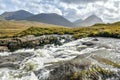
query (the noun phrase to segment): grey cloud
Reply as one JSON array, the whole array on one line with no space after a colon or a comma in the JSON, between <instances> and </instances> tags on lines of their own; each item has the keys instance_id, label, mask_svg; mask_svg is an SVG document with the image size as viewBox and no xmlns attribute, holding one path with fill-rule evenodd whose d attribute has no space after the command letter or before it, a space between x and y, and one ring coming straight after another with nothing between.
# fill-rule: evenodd
<instances>
[{"instance_id":1,"label":"grey cloud","mask_svg":"<svg viewBox=\"0 0 120 80\"><path fill-rule=\"evenodd\" d=\"M116 7L120 7L120 2L116 2L118 1L114 2L114 6Z\"/></svg>"},{"instance_id":2,"label":"grey cloud","mask_svg":"<svg viewBox=\"0 0 120 80\"><path fill-rule=\"evenodd\" d=\"M107 22L107 23L119 21L120 19L119 17L115 17L115 19L113 15L104 14L103 17L105 18L105 22Z\"/></svg>"},{"instance_id":3,"label":"grey cloud","mask_svg":"<svg viewBox=\"0 0 120 80\"><path fill-rule=\"evenodd\" d=\"M94 2L99 1L108 1L106 0L61 0L62 2L71 4L75 4L86 3Z\"/></svg>"},{"instance_id":4,"label":"grey cloud","mask_svg":"<svg viewBox=\"0 0 120 80\"><path fill-rule=\"evenodd\" d=\"M73 21L79 19L84 19L89 16L93 14L95 14L101 18L105 21L109 22L110 21L115 21L120 20L120 0L0 0L0 13L3 13L5 11L13 11L23 9L36 14L41 13L56 13L62 15L66 18L70 20L71 21Z\"/></svg>"},{"instance_id":5,"label":"grey cloud","mask_svg":"<svg viewBox=\"0 0 120 80\"><path fill-rule=\"evenodd\" d=\"M77 11L73 9L67 9L66 12L65 10L63 15L66 19L67 18L72 21L74 21L75 17L76 19L77 13L76 14Z\"/></svg>"}]
</instances>

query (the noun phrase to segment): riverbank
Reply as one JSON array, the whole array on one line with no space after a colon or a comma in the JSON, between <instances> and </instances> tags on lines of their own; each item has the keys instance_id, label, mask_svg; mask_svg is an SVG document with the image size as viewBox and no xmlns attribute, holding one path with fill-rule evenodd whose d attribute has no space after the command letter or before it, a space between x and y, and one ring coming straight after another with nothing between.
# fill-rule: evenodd
<instances>
[{"instance_id":1,"label":"riverbank","mask_svg":"<svg viewBox=\"0 0 120 80\"><path fill-rule=\"evenodd\" d=\"M0 51L4 52L5 51L9 51L7 52L11 51L15 51L16 50L25 48L25 49L29 48L27 49L34 48L34 49L42 47L47 44L61 45L67 42L73 41L75 39L70 35L47 35L39 36L35 37L34 35L29 35L27 36L22 37L10 38L4 39L0 39Z\"/></svg>"},{"instance_id":2,"label":"riverbank","mask_svg":"<svg viewBox=\"0 0 120 80\"><path fill-rule=\"evenodd\" d=\"M15 35L13 36L18 37L29 35L41 36L42 35L50 35L54 34L61 35L66 35L66 34L74 36L72 37L76 39L77 39L85 37L109 37L116 38L120 38L120 26L91 26L93 27L88 27L74 28L64 28L66 27L62 28L64 27L60 28L61 27L57 28L58 27L50 28L51 27L47 28L41 27L42 28L36 27L32 27Z\"/></svg>"}]
</instances>

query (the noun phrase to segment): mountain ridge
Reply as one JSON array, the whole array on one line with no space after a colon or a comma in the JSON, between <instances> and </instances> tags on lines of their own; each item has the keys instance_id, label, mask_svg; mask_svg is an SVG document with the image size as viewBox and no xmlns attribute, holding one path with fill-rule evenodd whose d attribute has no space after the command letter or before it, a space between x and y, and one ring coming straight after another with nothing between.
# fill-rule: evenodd
<instances>
[{"instance_id":1,"label":"mountain ridge","mask_svg":"<svg viewBox=\"0 0 120 80\"><path fill-rule=\"evenodd\" d=\"M28 17L33 16L33 14L27 11L23 10L19 10L17 11L9 12L5 12L2 14L0 15L3 17L7 20L24 20Z\"/></svg>"},{"instance_id":2,"label":"mountain ridge","mask_svg":"<svg viewBox=\"0 0 120 80\"><path fill-rule=\"evenodd\" d=\"M68 26L72 27L73 26L72 22L71 22L62 16L55 13L40 13L42 14L38 14L27 18L28 21L36 21L45 23L57 25Z\"/></svg>"},{"instance_id":3,"label":"mountain ridge","mask_svg":"<svg viewBox=\"0 0 120 80\"><path fill-rule=\"evenodd\" d=\"M5 18L1 16L0 15L0 20L5 20Z\"/></svg>"},{"instance_id":4,"label":"mountain ridge","mask_svg":"<svg viewBox=\"0 0 120 80\"><path fill-rule=\"evenodd\" d=\"M19 10L17 11L9 12L5 12L2 14L0 15L3 17L7 20L20 20L35 21L44 23L57 25L66 26L72 27L77 26L84 26L82 27L87 26L91 26L98 23L103 23L102 19L95 15L88 16L85 20L79 19L74 22L72 22L62 16L55 13L47 13L33 14L27 11L23 10Z\"/></svg>"},{"instance_id":5,"label":"mountain ridge","mask_svg":"<svg viewBox=\"0 0 120 80\"><path fill-rule=\"evenodd\" d=\"M84 20L79 22L80 23L77 22L76 26L91 26L95 24L102 23L103 23L102 19L95 15L90 15L92 16L89 16L85 19ZM76 22L75 20L74 24ZM78 21L81 19L77 20Z\"/></svg>"}]
</instances>

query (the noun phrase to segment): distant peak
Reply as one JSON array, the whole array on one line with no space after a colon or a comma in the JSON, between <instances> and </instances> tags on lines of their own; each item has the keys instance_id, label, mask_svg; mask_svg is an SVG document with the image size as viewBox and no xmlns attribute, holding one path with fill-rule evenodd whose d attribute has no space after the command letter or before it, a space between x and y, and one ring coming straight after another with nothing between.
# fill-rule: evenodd
<instances>
[{"instance_id":1,"label":"distant peak","mask_svg":"<svg viewBox=\"0 0 120 80\"><path fill-rule=\"evenodd\" d=\"M25 10L17 10L20 11L27 11Z\"/></svg>"},{"instance_id":2,"label":"distant peak","mask_svg":"<svg viewBox=\"0 0 120 80\"><path fill-rule=\"evenodd\" d=\"M88 17L92 17L95 18L93 17L99 18L97 15L94 14Z\"/></svg>"},{"instance_id":3,"label":"distant peak","mask_svg":"<svg viewBox=\"0 0 120 80\"><path fill-rule=\"evenodd\" d=\"M33 14L27 11L23 10L16 10L18 11L5 12L2 14L1 15L7 20L24 20L28 17L33 16Z\"/></svg>"},{"instance_id":4,"label":"distant peak","mask_svg":"<svg viewBox=\"0 0 120 80\"><path fill-rule=\"evenodd\" d=\"M57 15L59 14L53 13L41 13L41 15Z\"/></svg>"}]
</instances>

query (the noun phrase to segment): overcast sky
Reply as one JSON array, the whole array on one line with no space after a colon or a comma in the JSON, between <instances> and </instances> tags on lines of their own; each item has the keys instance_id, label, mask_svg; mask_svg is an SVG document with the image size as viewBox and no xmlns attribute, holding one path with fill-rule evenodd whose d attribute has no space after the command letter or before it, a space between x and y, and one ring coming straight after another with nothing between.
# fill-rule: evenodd
<instances>
[{"instance_id":1,"label":"overcast sky","mask_svg":"<svg viewBox=\"0 0 120 80\"><path fill-rule=\"evenodd\" d=\"M89 16L93 14L97 15L98 17L103 18L101 19L105 22L109 22L120 21L120 0L0 0L0 14L1 14L6 11L24 10L31 12L35 14L44 13L56 13L63 16L71 21L73 21L79 19L84 19Z\"/></svg>"}]
</instances>

